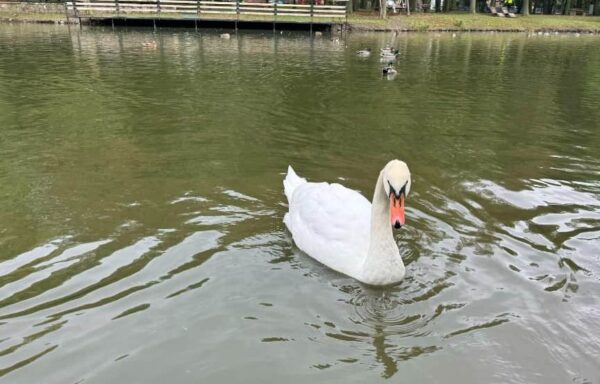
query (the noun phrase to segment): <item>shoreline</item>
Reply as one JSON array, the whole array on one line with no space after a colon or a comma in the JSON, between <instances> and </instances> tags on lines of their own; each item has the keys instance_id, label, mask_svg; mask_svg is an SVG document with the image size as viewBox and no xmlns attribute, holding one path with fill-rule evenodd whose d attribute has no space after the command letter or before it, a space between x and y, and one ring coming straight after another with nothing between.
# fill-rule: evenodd
<instances>
[{"instance_id":1,"label":"shoreline","mask_svg":"<svg viewBox=\"0 0 600 384\"><path fill-rule=\"evenodd\" d=\"M489 14L479 13L474 15L469 13L420 13L407 16L399 16L395 15L383 20L371 15L354 14L349 17L349 26L351 30L365 32L369 31L378 32L505 32L520 33L547 32L600 34L600 16L566 16L544 15L517 16L516 18L506 18L494 17Z\"/></svg>"},{"instance_id":2,"label":"shoreline","mask_svg":"<svg viewBox=\"0 0 600 384\"><path fill-rule=\"evenodd\" d=\"M449 13L419 13L408 16L404 15L391 15L386 19L380 19L374 14L357 12L348 16L348 30L356 32L469 32L550 33L571 33L600 34L600 16L572 16L532 15L524 17L508 18L493 17L489 14ZM40 3L12 3L0 2L0 23L23 23L75 25L79 24L79 20L75 18L66 19L64 4ZM250 22L254 20L245 20Z\"/></svg>"}]
</instances>

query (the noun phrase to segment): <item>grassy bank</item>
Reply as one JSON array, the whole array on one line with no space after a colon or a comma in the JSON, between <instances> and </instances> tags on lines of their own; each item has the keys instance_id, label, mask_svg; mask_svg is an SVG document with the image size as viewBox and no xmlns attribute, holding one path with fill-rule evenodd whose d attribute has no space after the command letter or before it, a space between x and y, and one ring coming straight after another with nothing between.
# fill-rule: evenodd
<instances>
[{"instance_id":1,"label":"grassy bank","mask_svg":"<svg viewBox=\"0 0 600 384\"><path fill-rule=\"evenodd\" d=\"M7 2L3 2L0 0L0 22L21 22L44 23L62 23L66 22L65 8L64 4L52 3L29 3Z\"/></svg>"},{"instance_id":2,"label":"grassy bank","mask_svg":"<svg viewBox=\"0 0 600 384\"><path fill-rule=\"evenodd\" d=\"M576 16L531 15L526 17L506 18L494 17L489 14L450 13L446 14L438 13L414 14L410 16L400 15L392 15L384 20L378 18L374 15L355 13L349 17L349 23L352 30L375 31L395 31L399 30L412 31L505 31L509 32L522 31L571 31L600 33L600 17Z\"/></svg>"},{"instance_id":3,"label":"grassy bank","mask_svg":"<svg viewBox=\"0 0 600 384\"><path fill-rule=\"evenodd\" d=\"M0 11L0 22L15 22L38 23L55 23L66 22L66 17L64 13L26 13L4 12Z\"/></svg>"}]
</instances>

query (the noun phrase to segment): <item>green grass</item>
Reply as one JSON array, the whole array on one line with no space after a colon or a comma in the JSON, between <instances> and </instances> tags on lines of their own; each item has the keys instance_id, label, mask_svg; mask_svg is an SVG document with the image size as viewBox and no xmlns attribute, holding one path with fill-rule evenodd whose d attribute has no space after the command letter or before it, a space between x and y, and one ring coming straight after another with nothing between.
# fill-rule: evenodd
<instances>
[{"instance_id":1,"label":"green grass","mask_svg":"<svg viewBox=\"0 0 600 384\"><path fill-rule=\"evenodd\" d=\"M420 31L443 31L448 30L459 31L565 31L600 32L600 17L578 16L531 15L525 17L507 18L495 17L488 14L448 13L443 14L425 13L413 14L409 16L403 15L392 15L383 20L374 15L355 13L349 17L349 24L353 30L370 30L374 31L385 30L390 31L397 30Z\"/></svg>"},{"instance_id":2,"label":"green grass","mask_svg":"<svg viewBox=\"0 0 600 384\"><path fill-rule=\"evenodd\" d=\"M17 22L51 22L66 21L66 17L65 13L42 13L24 12L10 11L0 10L0 22L14 21Z\"/></svg>"}]
</instances>

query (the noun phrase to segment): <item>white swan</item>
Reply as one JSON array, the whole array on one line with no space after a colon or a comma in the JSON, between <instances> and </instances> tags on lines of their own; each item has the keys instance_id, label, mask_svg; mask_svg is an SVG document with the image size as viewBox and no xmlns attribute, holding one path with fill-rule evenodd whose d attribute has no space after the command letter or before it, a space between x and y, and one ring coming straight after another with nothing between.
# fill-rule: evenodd
<instances>
[{"instance_id":1,"label":"white swan","mask_svg":"<svg viewBox=\"0 0 600 384\"><path fill-rule=\"evenodd\" d=\"M289 212L284 216L284 221L298 247L307 254L330 268L370 285L387 285L397 283L404 278L405 268L393 235L392 227L399 228L405 223L404 201L410 190L411 180L409 169L403 161L391 160L380 173L375 188L372 205L362 194L337 184L307 182L304 178L299 177L290 166L283 182L285 194L289 203Z\"/></svg>"}]
</instances>

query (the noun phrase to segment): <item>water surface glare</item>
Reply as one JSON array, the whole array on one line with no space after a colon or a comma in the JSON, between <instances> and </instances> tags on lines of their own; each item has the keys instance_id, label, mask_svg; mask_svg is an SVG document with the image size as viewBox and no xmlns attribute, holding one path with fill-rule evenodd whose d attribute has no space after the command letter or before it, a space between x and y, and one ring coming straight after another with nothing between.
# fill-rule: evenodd
<instances>
[{"instance_id":1,"label":"water surface glare","mask_svg":"<svg viewBox=\"0 0 600 384\"><path fill-rule=\"evenodd\" d=\"M328 35L313 40L306 34L243 33L223 41L216 31L109 29L83 29L60 26L0 25L0 383L200 383L330 382L559 383L600 383L600 39L596 37L476 34L351 35L339 41ZM296 249L282 222L286 207L281 182L288 163L309 180L338 181L371 197L378 170L394 156L409 162L414 183L407 203L407 226L396 234L407 269L407 279L391 289L373 289L323 267ZM369 46L376 52L388 43L400 48L395 79L382 78L379 57L358 58L354 51Z\"/></svg>"}]
</instances>

